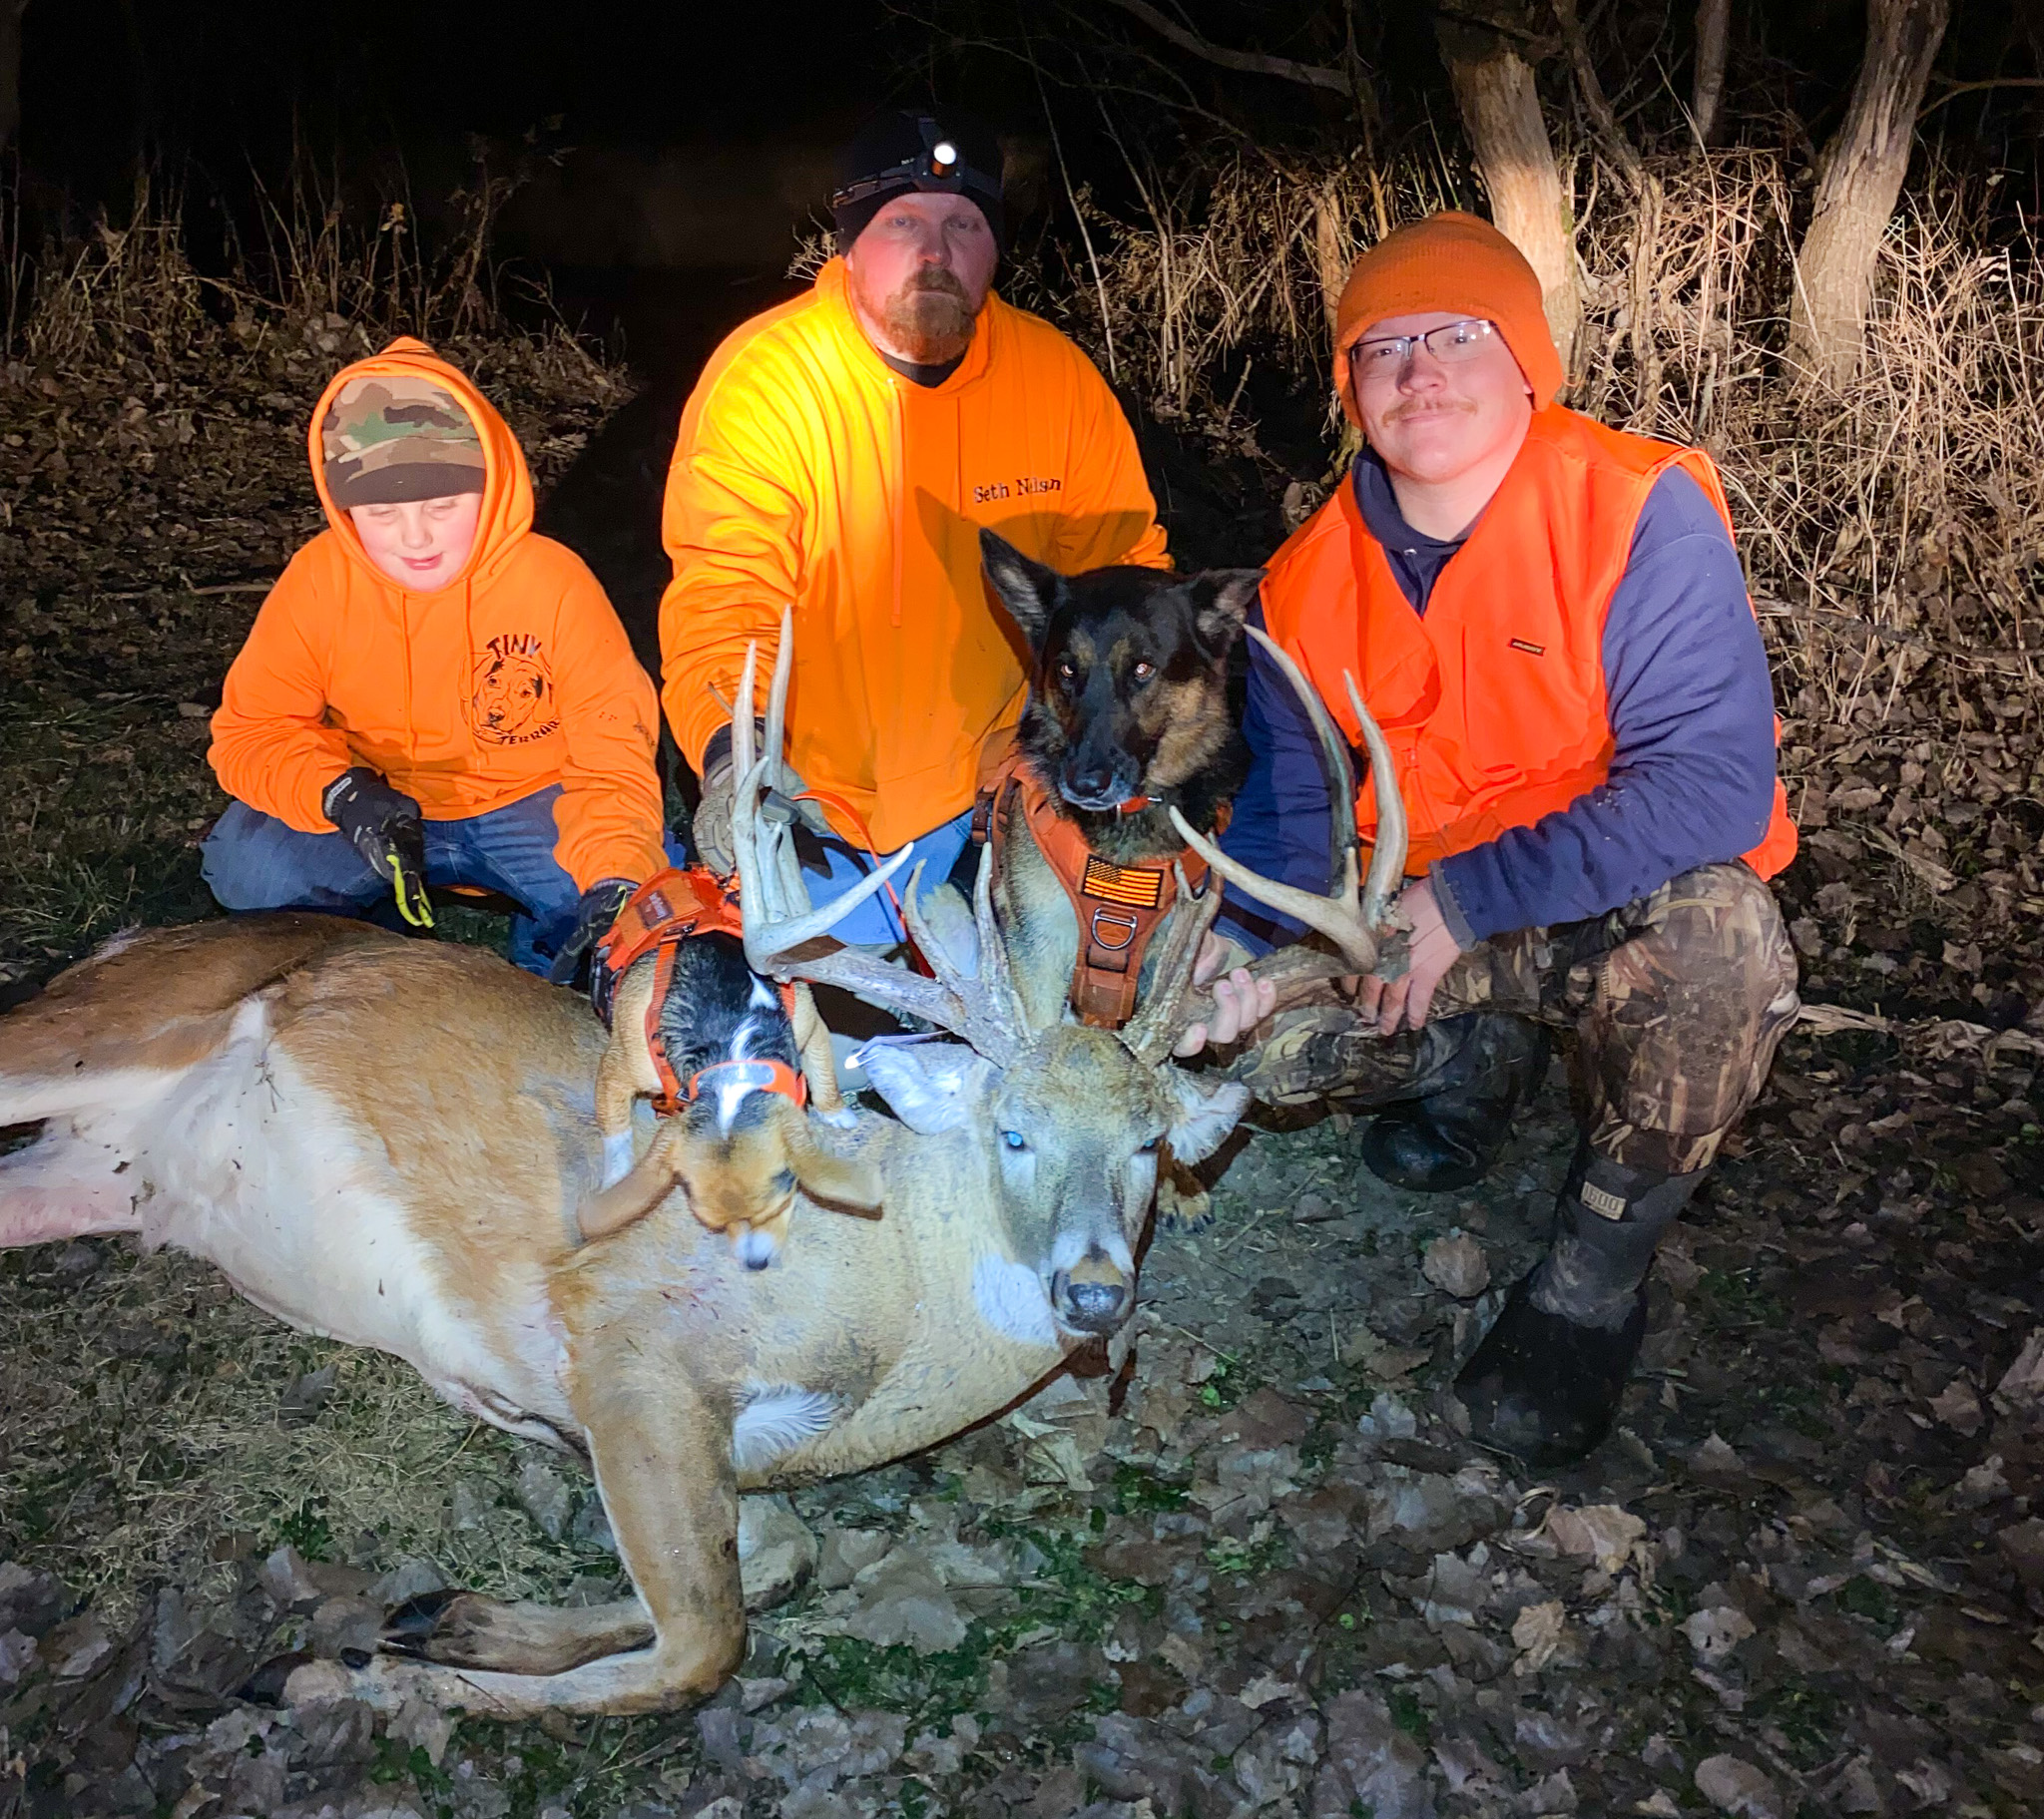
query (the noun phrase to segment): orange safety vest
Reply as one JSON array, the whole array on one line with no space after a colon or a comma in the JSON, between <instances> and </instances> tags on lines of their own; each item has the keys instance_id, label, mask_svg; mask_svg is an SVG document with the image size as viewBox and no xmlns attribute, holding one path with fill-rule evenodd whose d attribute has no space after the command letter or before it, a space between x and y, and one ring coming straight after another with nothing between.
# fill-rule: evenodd
<instances>
[{"instance_id":1,"label":"orange safety vest","mask_svg":"<svg viewBox=\"0 0 2044 1819\"><path fill-rule=\"evenodd\" d=\"M1563 809L1607 779L1615 745L1608 714L1602 645L1606 612L1628 564L1638 518L1658 477L1678 466L1700 484L1731 531L1729 511L1715 467L1703 452L1612 430L1557 404L1534 414L1525 444L1467 541L1440 572L1423 617L1413 611L1380 546L1362 521L1352 485L1345 484L1275 556L1262 591L1268 631L1301 666L1353 746L1361 743L1341 678L1349 671L1388 739L1410 823L1409 874ZM1769 829L1744 860L1762 877L1774 876L1793 858L1797 836L1778 777ZM1357 795L1357 826L1366 843L1375 833L1374 799L1366 782Z\"/></svg>"}]
</instances>

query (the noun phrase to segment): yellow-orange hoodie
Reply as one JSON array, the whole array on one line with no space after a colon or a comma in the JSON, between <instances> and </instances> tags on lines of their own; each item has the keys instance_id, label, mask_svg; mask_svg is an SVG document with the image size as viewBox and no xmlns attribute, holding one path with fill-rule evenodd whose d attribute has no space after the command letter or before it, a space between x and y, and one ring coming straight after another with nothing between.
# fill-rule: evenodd
<instances>
[{"instance_id":1,"label":"yellow-orange hoodie","mask_svg":"<svg viewBox=\"0 0 2044 1819\"><path fill-rule=\"evenodd\" d=\"M665 499L664 539L676 570L661 609L664 704L683 751L698 768L713 731L727 723L749 639L759 641L768 675L783 604L793 603L794 653L788 719L790 761L811 787L839 795L861 814L881 850L928 831L972 804L983 744L1020 718L1027 649L983 582L977 530L989 525L1030 556L1066 574L1119 561L1168 567L1165 542L1131 430L1112 392L1081 350L1052 326L990 295L961 366L936 388L897 375L870 346L852 310L842 261L830 260L808 293L742 326L714 355L686 407Z\"/></svg>"},{"instance_id":2,"label":"yellow-orange hoodie","mask_svg":"<svg viewBox=\"0 0 2044 1819\"><path fill-rule=\"evenodd\" d=\"M558 782L556 858L581 889L611 876L641 882L664 865L655 693L598 582L573 551L533 532L531 480L515 436L466 376L415 339L401 337L379 354L336 373L312 413L308 457L329 528L299 550L265 600L227 678L209 759L227 792L304 832L334 831L319 802L332 778L358 763L381 773L435 821L473 817ZM427 379L457 398L478 431L488 468L474 547L461 574L435 593L410 593L375 567L324 483L320 430L330 403L345 382L370 375Z\"/></svg>"}]
</instances>

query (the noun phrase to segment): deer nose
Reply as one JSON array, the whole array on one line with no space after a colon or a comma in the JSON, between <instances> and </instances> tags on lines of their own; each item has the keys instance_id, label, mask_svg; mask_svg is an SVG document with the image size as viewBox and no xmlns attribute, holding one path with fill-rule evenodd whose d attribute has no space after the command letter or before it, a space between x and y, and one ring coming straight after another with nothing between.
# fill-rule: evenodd
<instances>
[{"instance_id":1,"label":"deer nose","mask_svg":"<svg viewBox=\"0 0 2044 1819\"><path fill-rule=\"evenodd\" d=\"M1118 1266L1101 1252L1092 1252L1066 1272L1061 1272L1053 1288L1066 1323L1084 1332L1105 1333L1113 1331L1126 1319L1133 1302L1132 1285Z\"/></svg>"}]
</instances>

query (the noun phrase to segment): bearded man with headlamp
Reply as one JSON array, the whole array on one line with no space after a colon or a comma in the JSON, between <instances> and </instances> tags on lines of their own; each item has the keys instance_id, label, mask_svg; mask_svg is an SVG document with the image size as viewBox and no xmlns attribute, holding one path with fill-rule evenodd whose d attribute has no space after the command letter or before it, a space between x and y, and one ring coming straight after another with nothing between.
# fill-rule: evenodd
<instances>
[{"instance_id":1,"label":"bearded man with headlamp","mask_svg":"<svg viewBox=\"0 0 2044 1819\"><path fill-rule=\"evenodd\" d=\"M707 864L730 868L730 714L749 642L762 647L761 677L769 674L784 605L792 605L793 669L781 795L798 801L797 847L812 902L838 895L863 873L869 854L914 841L928 881L942 880L965 847L983 759L1018 721L1026 692L1026 648L983 581L978 531L990 526L1027 555L1065 574L1121 562L1167 567L1166 543L1129 423L1098 370L1068 337L992 293L1003 229L999 148L989 134L950 110L886 110L867 121L844 152L832 205L839 247L805 294L743 325L713 355L686 407L665 497L663 533L676 572L662 603L663 702L682 751L704 780L693 838ZM848 941L890 945L906 938L894 905L873 898L837 928Z\"/></svg>"}]
</instances>

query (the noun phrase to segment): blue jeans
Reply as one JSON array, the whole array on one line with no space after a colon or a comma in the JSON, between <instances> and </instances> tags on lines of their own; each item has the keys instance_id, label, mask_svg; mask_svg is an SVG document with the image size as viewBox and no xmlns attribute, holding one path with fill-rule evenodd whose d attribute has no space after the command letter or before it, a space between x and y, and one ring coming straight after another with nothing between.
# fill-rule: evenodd
<instances>
[{"instance_id":1,"label":"blue jeans","mask_svg":"<svg viewBox=\"0 0 2044 1819\"><path fill-rule=\"evenodd\" d=\"M575 928L580 892L553 854L558 837L553 810L561 788L555 784L497 809L463 819L424 821L426 876L431 885L463 884L502 893L521 907L511 920L510 957L514 965L543 977ZM230 912L298 909L387 920L396 914L391 886L378 877L342 833L303 833L238 800L224 813L203 842L203 875L217 900Z\"/></svg>"}]
</instances>

